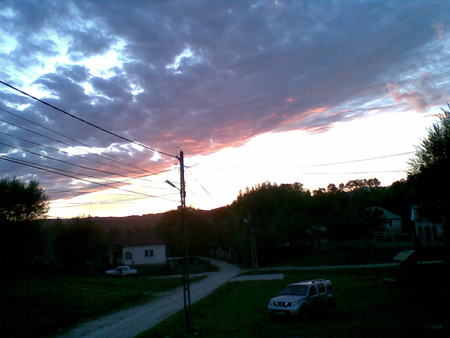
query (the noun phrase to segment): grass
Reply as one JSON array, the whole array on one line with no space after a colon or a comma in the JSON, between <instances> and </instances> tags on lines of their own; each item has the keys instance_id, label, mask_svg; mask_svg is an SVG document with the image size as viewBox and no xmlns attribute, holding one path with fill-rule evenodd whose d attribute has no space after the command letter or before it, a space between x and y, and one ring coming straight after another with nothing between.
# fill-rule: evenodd
<instances>
[{"instance_id":1,"label":"grass","mask_svg":"<svg viewBox=\"0 0 450 338\"><path fill-rule=\"evenodd\" d=\"M10 280L1 282L0 298L1 318L1 329L2 335L10 337L37 336L56 334L59 330L88 319L113 311L141 303L150 300L155 293L170 289L181 285L181 278L157 279L142 275L143 276L118 278L102 276L92 277L59 276L43 277L33 277L22 280Z\"/></svg>"},{"instance_id":2,"label":"grass","mask_svg":"<svg viewBox=\"0 0 450 338\"><path fill-rule=\"evenodd\" d=\"M398 269L386 269L315 271L311 272L295 271L286 273L285 280L236 282L226 284L208 297L192 306L193 327L198 331L197 337L407 337L411 336L432 337L447 336L439 329L444 323L448 328L447 307L449 299L448 283L416 284L404 288L397 284L388 285L383 278L398 278ZM318 315L304 323L296 318L271 322L267 313L267 304L270 298L276 295L284 285L293 281L322 277L331 279L335 285L337 303L336 314L331 318ZM183 337L183 317L181 311L139 337Z\"/></svg>"},{"instance_id":3,"label":"grass","mask_svg":"<svg viewBox=\"0 0 450 338\"><path fill-rule=\"evenodd\" d=\"M361 264L365 264L384 263L393 262L393 257L402 249L383 249L367 248L363 249L353 248L346 248L344 249L332 249L319 251L319 250L285 262L283 265L304 266L315 266L338 265Z\"/></svg>"}]
</instances>

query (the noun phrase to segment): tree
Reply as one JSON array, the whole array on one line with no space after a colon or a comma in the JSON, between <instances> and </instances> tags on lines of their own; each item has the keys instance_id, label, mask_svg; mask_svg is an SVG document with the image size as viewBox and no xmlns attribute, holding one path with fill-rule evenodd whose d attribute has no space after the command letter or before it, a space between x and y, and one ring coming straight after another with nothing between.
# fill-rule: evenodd
<instances>
[{"instance_id":1,"label":"tree","mask_svg":"<svg viewBox=\"0 0 450 338\"><path fill-rule=\"evenodd\" d=\"M2 236L3 240L0 246L0 265L2 268L0 273L6 276L10 276L28 271L40 261L44 253L44 246L40 222L37 221L48 211L48 203L45 195L38 182L33 180L26 183L15 178L11 179L3 178L0 182L0 223L2 227Z\"/></svg>"},{"instance_id":2,"label":"tree","mask_svg":"<svg viewBox=\"0 0 450 338\"><path fill-rule=\"evenodd\" d=\"M410 167L408 179L415 191L417 201L423 206L422 211L429 219L444 223L444 231L448 232L450 216L450 181L448 177L450 172L450 104L446 108L442 108L442 114L439 115L438 119L428 131L428 135L417 148L414 158L410 161Z\"/></svg>"},{"instance_id":3,"label":"tree","mask_svg":"<svg viewBox=\"0 0 450 338\"><path fill-rule=\"evenodd\" d=\"M417 148L414 158L410 162L410 166L409 175L415 175L420 174L437 167L447 166L448 169L450 154L450 103L447 108L441 108L442 112L438 117L438 121L434 123L432 127L428 131L428 135Z\"/></svg>"},{"instance_id":4,"label":"tree","mask_svg":"<svg viewBox=\"0 0 450 338\"><path fill-rule=\"evenodd\" d=\"M76 218L65 224L59 226L59 233L55 236L54 251L56 258L63 269L70 272L83 274L96 272L102 264L102 260L107 256L107 247L105 239L105 233L101 227L91 217L86 218Z\"/></svg>"},{"instance_id":5,"label":"tree","mask_svg":"<svg viewBox=\"0 0 450 338\"><path fill-rule=\"evenodd\" d=\"M0 220L2 223L7 222L19 222L35 220L44 215L48 210L48 204L47 197L37 181L33 180L26 183L15 178L11 179L5 178L0 180Z\"/></svg>"}]
</instances>

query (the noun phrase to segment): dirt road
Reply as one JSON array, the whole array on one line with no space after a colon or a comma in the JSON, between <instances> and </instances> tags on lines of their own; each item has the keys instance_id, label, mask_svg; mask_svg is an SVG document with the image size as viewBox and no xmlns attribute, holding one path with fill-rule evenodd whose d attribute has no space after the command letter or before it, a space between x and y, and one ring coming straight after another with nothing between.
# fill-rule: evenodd
<instances>
[{"instance_id":1,"label":"dirt road","mask_svg":"<svg viewBox=\"0 0 450 338\"><path fill-rule=\"evenodd\" d=\"M146 304L117 312L83 324L69 331L60 337L74 338L76 337L121 338L134 337L138 334L154 326L161 321L178 311L183 309L183 292L181 287L161 294L156 299ZM212 264L217 265L221 271L211 273L201 281L191 284L191 303L194 303L207 295L239 273L241 271L237 266L208 258Z\"/></svg>"}]
</instances>

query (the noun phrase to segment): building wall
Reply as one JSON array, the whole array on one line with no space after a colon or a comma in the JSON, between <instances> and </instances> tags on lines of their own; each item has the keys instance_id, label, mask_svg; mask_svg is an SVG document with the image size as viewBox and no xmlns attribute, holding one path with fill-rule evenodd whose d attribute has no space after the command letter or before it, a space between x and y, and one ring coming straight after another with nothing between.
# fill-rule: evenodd
<instances>
[{"instance_id":1,"label":"building wall","mask_svg":"<svg viewBox=\"0 0 450 338\"><path fill-rule=\"evenodd\" d=\"M153 245L130 247L123 247L122 252L122 261L124 265L130 265L153 264L162 264L166 262L166 248L164 244L160 245Z\"/></svg>"},{"instance_id":2,"label":"building wall","mask_svg":"<svg viewBox=\"0 0 450 338\"><path fill-rule=\"evenodd\" d=\"M421 241L434 241L441 240L443 235L443 231L442 224L435 223L427 221L416 221L415 227L416 229L416 234Z\"/></svg>"},{"instance_id":3,"label":"building wall","mask_svg":"<svg viewBox=\"0 0 450 338\"><path fill-rule=\"evenodd\" d=\"M402 230L402 220L400 219L388 219L384 225L385 230L391 232L401 232Z\"/></svg>"}]
</instances>

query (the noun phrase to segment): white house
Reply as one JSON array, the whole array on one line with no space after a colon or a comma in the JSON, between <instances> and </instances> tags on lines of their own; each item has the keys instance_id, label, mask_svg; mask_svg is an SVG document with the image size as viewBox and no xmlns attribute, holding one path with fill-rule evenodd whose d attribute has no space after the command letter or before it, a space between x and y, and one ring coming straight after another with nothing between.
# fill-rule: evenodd
<instances>
[{"instance_id":1,"label":"white house","mask_svg":"<svg viewBox=\"0 0 450 338\"><path fill-rule=\"evenodd\" d=\"M166 263L166 246L164 242L147 231L136 231L138 232L123 233L117 234L112 237L109 242L110 246L109 255L109 260L111 265L161 265Z\"/></svg>"},{"instance_id":2,"label":"white house","mask_svg":"<svg viewBox=\"0 0 450 338\"><path fill-rule=\"evenodd\" d=\"M384 232L389 233L401 233L402 231L402 217L387 210L383 208L379 207L371 207L373 208L368 208L369 210L374 211L380 214L383 219L383 224L382 224Z\"/></svg>"}]
</instances>

